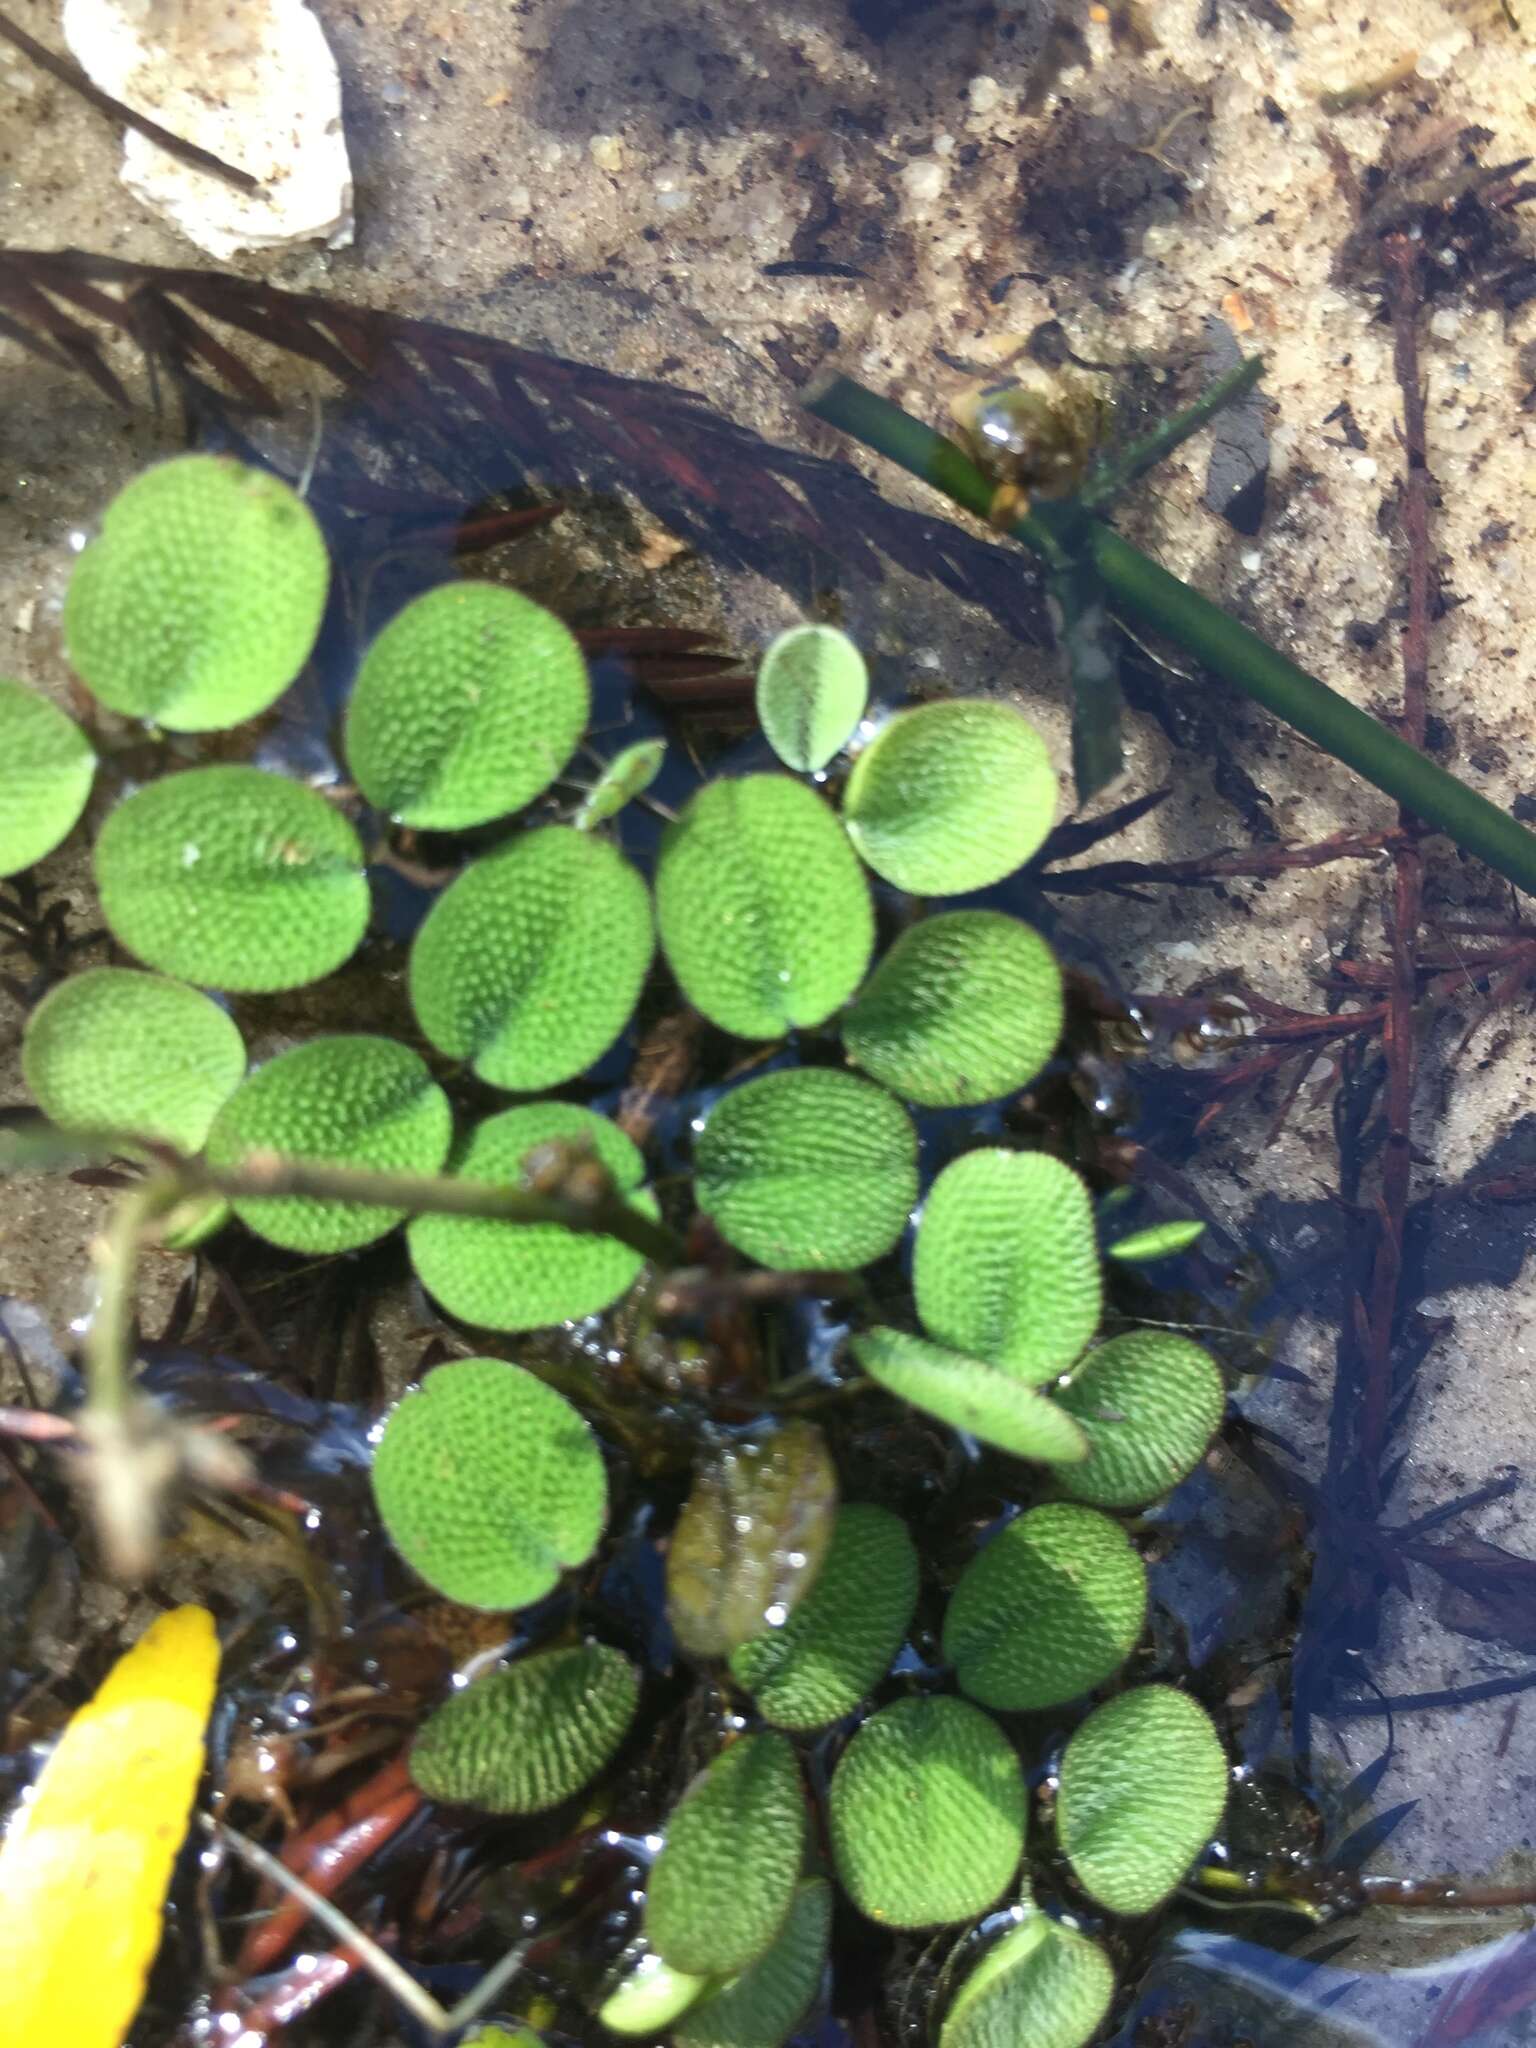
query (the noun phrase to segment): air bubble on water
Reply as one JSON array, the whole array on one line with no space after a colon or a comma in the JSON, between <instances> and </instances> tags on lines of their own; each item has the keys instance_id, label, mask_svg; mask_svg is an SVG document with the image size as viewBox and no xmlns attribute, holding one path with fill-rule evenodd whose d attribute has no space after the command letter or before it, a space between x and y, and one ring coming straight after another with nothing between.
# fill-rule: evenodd
<instances>
[{"instance_id":1,"label":"air bubble on water","mask_svg":"<svg viewBox=\"0 0 1536 2048\"><path fill-rule=\"evenodd\" d=\"M747 1514L739 1514L733 1517L733 1526L736 1533L744 1537L751 1533L753 1526L753 1518Z\"/></svg>"},{"instance_id":2,"label":"air bubble on water","mask_svg":"<svg viewBox=\"0 0 1536 2048\"><path fill-rule=\"evenodd\" d=\"M784 1626L787 1621L789 1609L783 1602L775 1602L768 1606L764 1613L764 1621L768 1627L776 1629Z\"/></svg>"}]
</instances>

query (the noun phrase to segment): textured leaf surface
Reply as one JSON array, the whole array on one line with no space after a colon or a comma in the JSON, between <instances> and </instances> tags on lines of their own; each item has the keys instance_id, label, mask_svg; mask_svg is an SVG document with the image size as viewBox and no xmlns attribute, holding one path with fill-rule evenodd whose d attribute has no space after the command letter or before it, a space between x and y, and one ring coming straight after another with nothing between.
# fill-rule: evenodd
<instances>
[{"instance_id":1,"label":"textured leaf surface","mask_svg":"<svg viewBox=\"0 0 1536 2048\"><path fill-rule=\"evenodd\" d=\"M804 2016L816 1994L828 1954L832 1907L831 1887L824 1879L809 1879L797 1889L786 1923L770 1949L754 1964L687 2011L671 2037L675 2048L781 2048Z\"/></svg>"},{"instance_id":2,"label":"textured leaf surface","mask_svg":"<svg viewBox=\"0 0 1536 2048\"><path fill-rule=\"evenodd\" d=\"M606 1476L597 1444L585 1421L567 1401L524 1369L504 1361L481 1357L438 1366L391 1414L374 1458L373 1491L390 1540L416 1572L441 1594L463 1605L491 1610L521 1608L552 1590L563 1570L586 1561L600 1538L606 1513Z\"/></svg>"},{"instance_id":3,"label":"textured leaf surface","mask_svg":"<svg viewBox=\"0 0 1536 2048\"><path fill-rule=\"evenodd\" d=\"M519 811L547 788L570 758L588 722L590 689L584 656L568 628L546 608L502 585L464 580L443 584L408 603L377 635L363 661L346 714L345 749L352 772L368 800L399 822L421 829L459 830Z\"/></svg>"},{"instance_id":4,"label":"textured leaf surface","mask_svg":"<svg viewBox=\"0 0 1536 2048\"><path fill-rule=\"evenodd\" d=\"M784 1622L742 1644L729 1659L733 1677L751 1693L760 1712L773 1725L799 1732L824 1727L850 1713L885 1675L910 1626L918 1595L919 1565L915 1547L902 1521L875 1505L847 1505L838 1512L827 1557L811 1590Z\"/></svg>"},{"instance_id":5,"label":"textured leaf surface","mask_svg":"<svg viewBox=\"0 0 1536 2048\"><path fill-rule=\"evenodd\" d=\"M667 1549L667 1613L679 1643L691 1656L726 1656L763 1628L766 1619L791 1617L822 1571L832 1538L838 1498L836 1472L819 1428L798 1418L755 1437L735 1440L702 1460Z\"/></svg>"},{"instance_id":6,"label":"textured leaf surface","mask_svg":"<svg viewBox=\"0 0 1536 2048\"><path fill-rule=\"evenodd\" d=\"M1087 1435L1055 1401L994 1366L882 1325L852 1339L853 1354L864 1371L891 1394L1001 1450L1021 1458L1055 1464L1079 1460L1087 1456Z\"/></svg>"},{"instance_id":7,"label":"textured leaf surface","mask_svg":"<svg viewBox=\"0 0 1536 2048\"><path fill-rule=\"evenodd\" d=\"M1114 1994L1114 1971L1103 1949L1085 1936L1031 1909L1018 1927L997 1940L962 1984L940 2033L940 2048L1051 2048L1081 2048L1097 2034Z\"/></svg>"},{"instance_id":8,"label":"textured leaf surface","mask_svg":"<svg viewBox=\"0 0 1536 2048\"><path fill-rule=\"evenodd\" d=\"M441 1052L470 1062L478 1076L496 1086L525 1093L551 1087L580 1073L603 1053L622 1030L634 1007L655 949L649 896L639 875L610 842L569 827L552 826L523 835L470 867L449 886L427 915L412 946L409 975L411 1001L425 1035Z\"/></svg>"},{"instance_id":9,"label":"textured leaf surface","mask_svg":"<svg viewBox=\"0 0 1536 2048\"><path fill-rule=\"evenodd\" d=\"M843 797L843 817L856 848L874 870L897 887L920 895L949 895L988 887L1012 873L1036 852L1051 829L1056 801L1056 780L1045 743L1017 710L998 701L951 699L897 713L858 756Z\"/></svg>"},{"instance_id":10,"label":"textured leaf surface","mask_svg":"<svg viewBox=\"0 0 1536 2048\"><path fill-rule=\"evenodd\" d=\"M411 1259L423 1284L451 1314L491 1329L522 1332L594 1314L612 1304L635 1280L643 1263L639 1253L614 1239L553 1224L524 1224L450 1215L421 1215L407 1227ZM582 1107L543 1101L510 1109L477 1124L453 1162L454 1177L505 1186L520 1183L528 1154L551 1141L589 1146L633 1207L652 1217L657 1213L653 1196L639 1188L644 1162L631 1140L610 1121Z\"/></svg>"},{"instance_id":11,"label":"textured leaf surface","mask_svg":"<svg viewBox=\"0 0 1536 2048\"><path fill-rule=\"evenodd\" d=\"M709 1987L709 1978L674 1970L653 1950L645 1948L605 1998L597 2013L600 2024L615 2034L651 2037L670 2027Z\"/></svg>"},{"instance_id":12,"label":"textured leaf surface","mask_svg":"<svg viewBox=\"0 0 1536 2048\"><path fill-rule=\"evenodd\" d=\"M1225 1409L1225 1389L1219 1369L1209 1354L1186 1338L1164 1331L1146 1330L1117 1337L1091 1353L1056 1397L1082 1428L1090 1446L1087 1460L1061 1482L1079 1498L1109 1507L1141 1506L1165 1494L1194 1469L1220 1424Z\"/></svg>"},{"instance_id":13,"label":"textured leaf surface","mask_svg":"<svg viewBox=\"0 0 1536 2048\"><path fill-rule=\"evenodd\" d=\"M837 817L813 790L782 775L758 775L707 783L664 835L656 879L657 913L662 946L687 998L717 1026L744 1037L773 1038L823 1022L853 994L864 974L875 938L868 884Z\"/></svg>"},{"instance_id":14,"label":"textured leaf surface","mask_svg":"<svg viewBox=\"0 0 1536 2048\"><path fill-rule=\"evenodd\" d=\"M497 1814L536 1814L558 1805L594 1778L618 1749L633 1717L640 1689L634 1667L616 1650L593 1643L522 1658L507 1668L488 1672L451 1697L428 1718L410 1752L410 1772L417 1786L432 1799L468 1805Z\"/></svg>"},{"instance_id":15,"label":"textured leaf surface","mask_svg":"<svg viewBox=\"0 0 1536 2048\"><path fill-rule=\"evenodd\" d=\"M850 1059L896 1093L924 1106L949 1107L987 1102L1024 1087L1050 1056L1062 1031L1063 1001L1060 972L1050 948L1031 928L1002 912L956 911L927 918L905 932L887 952L843 1020L843 1035Z\"/></svg>"},{"instance_id":16,"label":"textured leaf surface","mask_svg":"<svg viewBox=\"0 0 1536 2048\"><path fill-rule=\"evenodd\" d=\"M836 1068L799 1068L762 1076L728 1093L713 1108L695 1146L695 1200L733 1246L762 1264L777 1269L860 1267L888 1253L900 1238L918 1191L917 1136L910 1117L886 1091Z\"/></svg>"},{"instance_id":17,"label":"textured leaf surface","mask_svg":"<svg viewBox=\"0 0 1536 2048\"><path fill-rule=\"evenodd\" d=\"M17 2048L118 2048L130 2026L162 1937L164 1902L204 1763L204 1731L215 1693L219 1653L212 1615L200 1607L181 1607L161 1616L117 1662L92 1700L74 1714L0 1846L0 2036Z\"/></svg>"},{"instance_id":18,"label":"textured leaf surface","mask_svg":"<svg viewBox=\"0 0 1536 2048\"><path fill-rule=\"evenodd\" d=\"M289 486L271 474L220 456L192 454L157 464L130 482L107 507L100 535L80 555L64 602L63 627L69 661L95 696L115 711L185 732L223 729L255 716L273 703L307 662L321 623L330 574L324 541L311 511Z\"/></svg>"},{"instance_id":19,"label":"textured leaf surface","mask_svg":"<svg viewBox=\"0 0 1536 2048\"><path fill-rule=\"evenodd\" d=\"M292 1158L384 1172L431 1176L446 1160L452 1136L452 1113L446 1097L417 1053L399 1042L359 1033L316 1038L276 1056L253 1072L234 1092L217 1116L208 1137L208 1157L216 1169L237 1169L249 1153L272 1152ZM272 1199L233 1198L234 1211L255 1233L285 1248L319 1254L339 1253L373 1241L403 1220L405 1211L373 1205L292 1196Z\"/></svg>"},{"instance_id":20,"label":"textured leaf surface","mask_svg":"<svg viewBox=\"0 0 1536 2048\"><path fill-rule=\"evenodd\" d=\"M121 945L153 967L196 984L237 992L266 993L300 986L332 972L354 952L368 921L369 897L360 842L350 823L314 792L279 776L241 765L215 765L169 775L137 791L109 815L95 844L95 873L106 921Z\"/></svg>"},{"instance_id":21,"label":"textured leaf surface","mask_svg":"<svg viewBox=\"0 0 1536 2048\"><path fill-rule=\"evenodd\" d=\"M765 1954L783 1927L792 1906L804 1848L805 1812L799 1770L793 1750L782 1735L766 1733L743 1736L728 1746L694 1782L667 1820L664 1843L650 1874L644 1920L646 1938L670 1965L693 1974L733 1974Z\"/></svg>"},{"instance_id":22,"label":"textured leaf surface","mask_svg":"<svg viewBox=\"0 0 1536 2048\"><path fill-rule=\"evenodd\" d=\"M1129 1655L1145 1623L1147 1572L1120 1525L1091 1509L1053 1503L1030 1510L1005 1527L973 1558L954 1590L944 1619L943 1652L964 1692L984 1705L1005 1710L1034 1710L1074 1699L1109 1677Z\"/></svg>"},{"instance_id":23,"label":"textured leaf surface","mask_svg":"<svg viewBox=\"0 0 1536 2048\"><path fill-rule=\"evenodd\" d=\"M868 670L858 646L841 629L821 624L806 624L779 634L765 650L757 676L755 698L759 723L775 754L792 770L815 773L824 768L848 741L863 715L868 695Z\"/></svg>"},{"instance_id":24,"label":"textured leaf surface","mask_svg":"<svg viewBox=\"0 0 1536 2048\"><path fill-rule=\"evenodd\" d=\"M180 982L134 970L100 966L74 975L57 985L29 1017L23 1040L23 1072L28 1087L45 1115L64 1128L121 1130L159 1139L191 1152L201 1147L216 1113L241 1081L247 1056L235 1022L212 999Z\"/></svg>"},{"instance_id":25,"label":"textured leaf surface","mask_svg":"<svg viewBox=\"0 0 1536 2048\"><path fill-rule=\"evenodd\" d=\"M46 856L68 835L84 809L95 772L96 758L91 745L76 723L43 696L19 683L0 678L0 758L6 765L0 796L0 877L20 872Z\"/></svg>"},{"instance_id":26,"label":"textured leaf surface","mask_svg":"<svg viewBox=\"0 0 1536 2048\"><path fill-rule=\"evenodd\" d=\"M1073 1735L1062 1758L1056 1815L1059 1840L1085 1890L1110 1911L1131 1916L1151 1911L1175 1888L1218 1827L1227 1800L1228 1764L1211 1718L1194 1700L1166 1685L1150 1685L1129 1690L1095 1710Z\"/></svg>"},{"instance_id":27,"label":"textured leaf surface","mask_svg":"<svg viewBox=\"0 0 1536 2048\"><path fill-rule=\"evenodd\" d=\"M965 1702L945 1697L920 1696L902 1700L873 1716L852 1740L834 1772L829 1801L830 1834L839 1877L859 1910L884 1925L917 1929L972 1918L992 1904L1012 1878L1023 1852L1026 1799L1019 1762L1012 1745L991 1717Z\"/></svg>"}]
</instances>

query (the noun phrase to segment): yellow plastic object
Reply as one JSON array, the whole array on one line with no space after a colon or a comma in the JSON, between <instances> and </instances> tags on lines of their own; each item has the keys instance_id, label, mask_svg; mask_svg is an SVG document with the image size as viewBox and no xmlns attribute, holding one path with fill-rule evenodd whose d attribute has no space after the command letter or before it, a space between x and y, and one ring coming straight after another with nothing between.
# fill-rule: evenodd
<instances>
[{"instance_id":1,"label":"yellow plastic object","mask_svg":"<svg viewBox=\"0 0 1536 2048\"><path fill-rule=\"evenodd\" d=\"M205 1728L216 1687L219 1653L212 1615L198 1606L183 1606L157 1619L135 1646L119 1659L92 1700L75 1713L0 1848L0 2041L17 2048L118 2048L133 2019L161 1938L164 1901L203 1765Z\"/></svg>"}]
</instances>

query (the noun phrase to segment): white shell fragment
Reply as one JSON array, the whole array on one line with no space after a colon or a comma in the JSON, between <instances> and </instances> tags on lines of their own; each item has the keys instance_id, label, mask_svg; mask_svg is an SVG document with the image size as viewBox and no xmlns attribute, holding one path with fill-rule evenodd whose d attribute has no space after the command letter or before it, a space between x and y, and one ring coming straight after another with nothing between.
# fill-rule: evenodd
<instances>
[{"instance_id":1,"label":"white shell fragment","mask_svg":"<svg viewBox=\"0 0 1536 2048\"><path fill-rule=\"evenodd\" d=\"M62 25L70 49L96 85L177 135L258 178L260 190L244 192L216 175L183 163L134 130L126 133L121 177L127 188L215 259L317 239L336 249L352 242L353 188L343 129L339 75L319 20L301 0L97 0L65 0Z\"/></svg>"}]
</instances>

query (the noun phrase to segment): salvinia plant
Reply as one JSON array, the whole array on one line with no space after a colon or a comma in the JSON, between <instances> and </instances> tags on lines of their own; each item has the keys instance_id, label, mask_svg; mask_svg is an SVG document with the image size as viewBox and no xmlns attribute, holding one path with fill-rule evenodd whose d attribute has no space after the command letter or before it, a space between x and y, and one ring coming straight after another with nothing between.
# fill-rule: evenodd
<instances>
[{"instance_id":1,"label":"salvinia plant","mask_svg":"<svg viewBox=\"0 0 1536 2048\"><path fill-rule=\"evenodd\" d=\"M68 662L101 707L160 736L164 771L107 806L91 854L101 914L122 959L58 979L26 1024L24 1076L59 1145L110 1151L139 1172L112 1232L82 1435L101 1458L146 1434L154 1406L132 1383L131 1275L137 1248L241 1227L290 1252L334 1258L399 1231L418 1283L462 1341L387 1415L372 1470L378 1514L405 1567L439 1597L494 1614L567 1614L547 1596L604 1560L614 1489L634 1500L634 1414L607 1378L619 1342L725 1300L753 1351L754 1400L735 1405L686 1375L654 1399L699 1410L690 1478L661 1501L672 1648L719 1700L707 1753L679 1764L633 1940L591 2002L601 2028L701 2048L776 2048L824 1996L834 1898L885 1930L986 1930L956 1944L940 2029L941 2048L1076 2048L1099 2033L1113 2002L1117 1921L1156 1910L1186 1878L1221 1821L1228 1768L1212 1718L1185 1688L1145 1678L1148 1583L1137 1516L1194 1470L1221 1422L1224 1381L1206 1351L1165 1327L1104 1328L1103 1207L1069 1163L979 1134L982 1113L1022 1092L1051 1063L1063 1024L1063 978L1049 943L1015 914L971 902L1032 859L1052 825L1057 783L1044 743L1010 703L949 698L873 717L859 650L831 626L797 627L767 649L756 702L778 768L705 780L666 827L649 875L621 849L622 809L658 772L661 742L624 746L572 811L552 805L590 722L590 678L573 634L529 597L490 582L449 581L406 604L363 652L341 731L347 780L322 790L241 759L238 735L196 766L168 736L233 733L270 709L311 657L327 597L327 551L312 511L280 480L221 458L188 455L151 469L121 493L79 561L62 616ZM495 1815L596 1812L657 1672L569 1620L454 1690L416 1733L409 1770L427 1797ZM239 1018L345 968L370 929L370 853L411 832L468 854L419 921L403 964L412 1026L301 1035L250 1068ZM59 845L85 812L99 764L88 737L48 700L0 683L0 872L17 873ZM572 1086L673 989L712 1033L719 1079L668 1158ZM992 1460L1007 1511L934 1557L839 1418L913 1417L958 1460ZM533 1334L563 1325L610 1333L555 1371ZM795 1354L786 1305L818 1303L825 1343ZM1180 1230L1108 1248L1152 1257L1189 1241ZM147 1563L153 1540L116 1530L126 1562Z\"/></svg>"}]
</instances>

